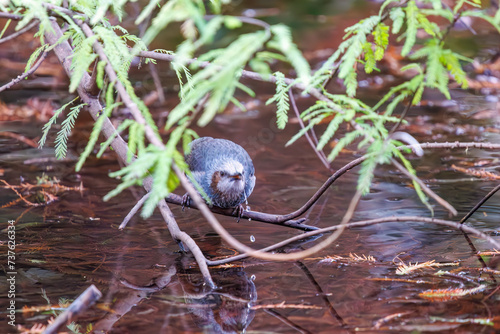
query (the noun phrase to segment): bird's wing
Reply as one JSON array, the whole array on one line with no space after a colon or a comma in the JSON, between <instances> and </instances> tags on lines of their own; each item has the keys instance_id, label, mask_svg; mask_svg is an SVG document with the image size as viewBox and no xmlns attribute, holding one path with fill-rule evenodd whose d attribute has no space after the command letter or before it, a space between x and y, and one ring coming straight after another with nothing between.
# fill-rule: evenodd
<instances>
[{"instance_id":1,"label":"bird's wing","mask_svg":"<svg viewBox=\"0 0 500 334\"><path fill-rule=\"evenodd\" d=\"M203 137L195 140L190 144L191 151L186 157L186 161L189 167L192 172L205 172L206 168L207 152L210 151L211 143L214 139L210 137Z\"/></svg>"}]
</instances>

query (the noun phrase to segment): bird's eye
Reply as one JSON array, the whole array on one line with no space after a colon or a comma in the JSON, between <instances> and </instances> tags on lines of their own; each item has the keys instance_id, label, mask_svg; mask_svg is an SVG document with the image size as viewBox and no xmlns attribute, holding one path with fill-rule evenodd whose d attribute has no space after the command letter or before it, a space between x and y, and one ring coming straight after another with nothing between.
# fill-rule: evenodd
<instances>
[{"instance_id":1,"label":"bird's eye","mask_svg":"<svg viewBox=\"0 0 500 334\"><path fill-rule=\"evenodd\" d=\"M222 171L221 173L220 171L220 176L224 177L226 174L226 173Z\"/></svg>"}]
</instances>

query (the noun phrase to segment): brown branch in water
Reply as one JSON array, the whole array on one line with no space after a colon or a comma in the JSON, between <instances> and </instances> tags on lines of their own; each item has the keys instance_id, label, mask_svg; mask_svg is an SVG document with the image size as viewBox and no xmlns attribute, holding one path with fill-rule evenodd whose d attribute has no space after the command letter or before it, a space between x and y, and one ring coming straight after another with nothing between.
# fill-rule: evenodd
<instances>
[{"instance_id":1,"label":"brown branch in water","mask_svg":"<svg viewBox=\"0 0 500 334\"><path fill-rule=\"evenodd\" d=\"M331 316L337 321L338 321L343 328L347 327L347 325L343 318L339 314L334 307L326 294L323 290L321 286L316 280L314 276L308 268L304 263L300 261L296 261L295 264L299 269L301 269L311 283L314 287L316 291L316 295L320 297L325 305L328 309Z\"/></svg>"},{"instance_id":2,"label":"brown branch in water","mask_svg":"<svg viewBox=\"0 0 500 334\"><path fill-rule=\"evenodd\" d=\"M376 321L373 327L373 329L378 330L380 330L382 326L394 319L398 318L398 319L402 317L412 313L416 311L409 311L407 312L395 313L384 317Z\"/></svg>"},{"instance_id":3,"label":"brown branch in water","mask_svg":"<svg viewBox=\"0 0 500 334\"><path fill-rule=\"evenodd\" d=\"M33 66L33 67L24 73L15 78L10 82L0 87L0 92L10 88L21 81L35 72L39 67L48 55L48 51L44 51L40 56L36 63Z\"/></svg>"},{"instance_id":4,"label":"brown branch in water","mask_svg":"<svg viewBox=\"0 0 500 334\"><path fill-rule=\"evenodd\" d=\"M12 186L4 180L0 180L2 182L10 189L15 192L19 199L17 202L20 200L24 201L27 205L35 207L35 206L39 206L44 205L39 203L34 203L30 201L25 198L16 190L14 186Z\"/></svg>"},{"instance_id":5,"label":"brown branch in water","mask_svg":"<svg viewBox=\"0 0 500 334\"><path fill-rule=\"evenodd\" d=\"M92 285L84 291L67 309L56 318L54 322L50 324L44 332L46 334L58 333L60 328L67 324L69 322L73 320L82 313L95 303L96 301L102 297L102 293L94 286L96 285Z\"/></svg>"},{"instance_id":6,"label":"brown branch in water","mask_svg":"<svg viewBox=\"0 0 500 334\"><path fill-rule=\"evenodd\" d=\"M470 168L463 168L452 164L451 167L452 168L457 171L461 172L465 174L477 177L484 180L500 180L500 175L487 171L483 169L478 170Z\"/></svg>"}]
</instances>

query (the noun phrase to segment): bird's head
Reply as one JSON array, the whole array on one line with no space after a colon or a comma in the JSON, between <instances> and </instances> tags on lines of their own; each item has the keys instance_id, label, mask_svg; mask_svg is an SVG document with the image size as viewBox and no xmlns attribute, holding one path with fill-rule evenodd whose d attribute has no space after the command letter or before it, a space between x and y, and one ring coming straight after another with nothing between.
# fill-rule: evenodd
<instances>
[{"instance_id":1,"label":"bird's head","mask_svg":"<svg viewBox=\"0 0 500 334\"><path fill-rule=\"evenodd\" d=\"M216 192L228 195L240 195L244 191L246 178L244 169L243 165L239 162L235 160L230 159L225 161L221 164L217 166L216 170L212 176L212 189Z\"/></svg>"}]
</instances>

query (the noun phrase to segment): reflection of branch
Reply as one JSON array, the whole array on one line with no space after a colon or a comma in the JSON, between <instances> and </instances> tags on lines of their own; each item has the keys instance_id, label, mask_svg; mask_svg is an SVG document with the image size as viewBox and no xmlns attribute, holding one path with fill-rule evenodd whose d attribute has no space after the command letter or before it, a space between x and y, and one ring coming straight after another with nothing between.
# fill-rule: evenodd
<instances>
[{"instance_id":1,"label":"reflection of branch","mask_svg":"<svg viewBox=\"0 0 500 334\"><path fill-rule=\"evenodd\" d=\"M500 184L499 184L477 203L460 221L460 224L462 224L475 212L491 197L497 192L500 190Z\"/></svg>"},{"instance_id":2,"label":"reflection of branch","mask_svg":"<svg viewBox=\"0 0 500 334\"><path fill-rule=\"evenodd\" d=\"M459 223L462 224L471 217L473 213L477 211L483 204L497 192L500 190L500 184L493 189L484 197L461 219ZM462 232L467 242L472 251L476 256L478 260L484 268L487 268L488 266L483 258L466 232L462 230ZM490 277L493 282L498 283L494 275L490 273Z\"/></svg>"},{"instance_id":3,"label":"reflection of branch","mask_svg":"<svg viewBox=\"0 0 500 334\"><path fill-rule=\"evenodd\" d=\"M276 318L296 331L300 333L307 334L311 334L312 332L300 326L291 320L289 318L284 316L278 312L273 309L263 309L263 311L267 313Z\"/></svg>"},{"instance_id":4,"label":"reflection of branch","mask_svg":"<svg viewBox=\"0 0 500 334\"><path fill-rule=\"evenodd\" d=\"M298 268L301 269L312 284L316 290L316 295L320 297L329 310L330 313L336 321L338 321L343 328L347 327L347 325L342 317L338 313L333 306L328 297L323 290L320 284L316 280L314 276L303 262L297 261L295 263Z\"/></svg>"}]
</instances>

